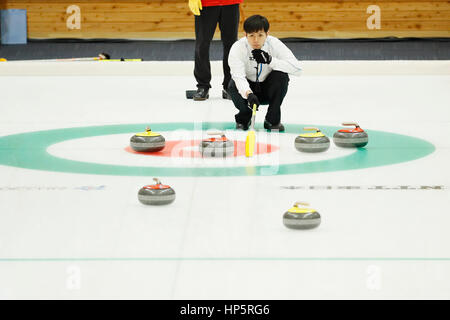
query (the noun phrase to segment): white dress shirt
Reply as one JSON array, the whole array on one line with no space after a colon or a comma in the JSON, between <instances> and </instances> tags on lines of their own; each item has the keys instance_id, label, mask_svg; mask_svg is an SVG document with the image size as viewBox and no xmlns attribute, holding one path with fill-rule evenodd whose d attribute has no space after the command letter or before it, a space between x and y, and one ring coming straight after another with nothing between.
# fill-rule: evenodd
<instances>
[{"instance_id":1,"label":"white dress shirt","mask_svg":"<svg viewBox=\"0 0 450 320\"><path fill-rule=\"evenodd\" d=\"M257 63L254 59L252 53L253 49L245 36L233 44L229 54L228 62L230 67L232 79L235 81L237 89L243 98L247 99L246 91L251 91L248 81L256 82L257 78ZM281 71L296 76L300 75L302 70L299 62L289 48L277 38L272 36L268 36L261 50L265 51L272 56L272 60L270 64L260 64L258 71L259 74L258 81L262 83L273 70Z\"/></svg>"}]
</instances>

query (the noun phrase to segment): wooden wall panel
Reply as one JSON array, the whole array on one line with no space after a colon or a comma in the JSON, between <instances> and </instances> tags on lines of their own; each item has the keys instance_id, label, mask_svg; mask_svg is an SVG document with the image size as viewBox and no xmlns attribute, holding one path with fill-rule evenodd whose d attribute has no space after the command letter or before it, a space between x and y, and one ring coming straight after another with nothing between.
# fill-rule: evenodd
<instances>
[{"instance_id":1,"label":"wooden wall panel","mask_svg":"<svg viewBox=\"0 0 450 320\"><path fill-rule=\"evenodd\" d=\"M285 0L275 1L245 0L241 7L241 22L250 15L257 14L265 15L271 23L271 33L279 37L329 38L382 37L391 36L402 37L450 37L450 1L401 0L393 1L380 0L376 1L355 1ZM3 4L3 8L18 8L27 9L28 17L29 38L133 38L144 39L173 38L194 38L194 18L188 8L186 0L136 1L100 0L89 1L85 0L74 1L60 0L6 0ZM81 11L80 29L69 30L65 21L72 15L65 12L70 5L78 5ZM372 15L366 11L370 5L377 5L380 9L380 29L367 29L367 19ZM220 36L217 31L216 38Z\"/></svg>"}]
</instances>

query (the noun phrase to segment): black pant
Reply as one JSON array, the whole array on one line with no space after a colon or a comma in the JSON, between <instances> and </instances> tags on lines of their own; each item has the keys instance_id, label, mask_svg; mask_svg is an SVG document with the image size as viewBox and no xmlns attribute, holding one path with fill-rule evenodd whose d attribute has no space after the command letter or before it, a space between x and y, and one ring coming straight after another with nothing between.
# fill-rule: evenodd
<instances>
[{"instance_id":1,"label":"black pant","mask_svg":"<svg viewBox=\"0 0 450 320\"><path fill-rule=\"evenodd\" d=\"M226 89L231 78L228 62L228 58L231 47L237 40L240 15L239 12L239 4L234 5L203 7L200 16L195 16L195 32L196 36L195 49L195 64L194 75L197 81L197 87L210 88L211 75L210 58L209 54L210 44L212 40L218 23L221 33L221 39L223 43L223 70L224 74L223 87Z\"/></svg>"},{"instance_id":2,"label":"black pant","mask_svg":"<svg viewBox=\"0 0 450 320\"><path fill-rule=\"evenodd\" d=\"M281 112L280 108L288 89L289 77L286 73L279 71L272 71L266 79L258 84L249 80L248 81L251 89L258 98L261 104L270 104L265 118L270 124L275 125L279 124L281 120ZM247 125L251 119L252 111L248 105L248 101L241 96L236 86L235 82L231 80L228 88L228 92L231 96L235 106L239 111L239 113L235 115L236 122Z\"/></svg>"}]
</instances>

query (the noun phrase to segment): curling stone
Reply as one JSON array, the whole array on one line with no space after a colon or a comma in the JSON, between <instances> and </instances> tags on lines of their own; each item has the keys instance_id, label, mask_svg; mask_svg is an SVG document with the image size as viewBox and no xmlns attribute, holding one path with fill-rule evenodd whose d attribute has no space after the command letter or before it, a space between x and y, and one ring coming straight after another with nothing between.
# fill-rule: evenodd
<instances>
[{"instance_id":1,"label":"curling stone","mask_svg":"<svg viewBox=\"0 0 450 320\"><path fill-rule=\"evenodd\" d=\"M4 58L0 58L0 62L7 62L7 59Z\"/></svg>"},{"instance_id":2,"label":"curling stone","mask_svg":"<svg viewBox=\"0 0 450 320\"><path fill-rule=\"evenodd\" d=\"M355 129L342 129L337 131L333 136L333 140L336 146L347 148L355 148L353 147L360 148L366 146L368 143L368 134L362 129L361 129L357 123L344 123L341 125L348 126L355 126Z\"/></svg>"},{"instance_id":3,"label":"curling stone","mask_svg":"<svg viewBox=\"0 0 450 320\"><path fill-rule=\"evenodd\" d=\"M295 147L298 151L314 153L315 152L323 152L329 149L330 143L329 138L320 131L320 129L312 127L305 127L304 130L307 131L317 131L313 133L307 133L301 134L295 138Z\"/></svg>"},{"instance_id":4,"label":"curling stone","mask_svg":"<svg viewBox=\"0 0 450 320\"><path fill-rule=\"evenodd\" d=\"M223 157L232 156L234 153L234 145L233 141L228 140L223 132L211 132L207 135L214 136L220 136L220 138L213 137L203 140L202 141L199 147L201 153L203 157Z\"/></svg>"},{"instance_id":5,"label":"curling stone","mask_svg":"<svg viewBox=\"0 0 450 320\"><path fill-rule=\"evenodd\" d=\"M146 132L135 134L130 140L130 145L133 150L140 152L154 152L162 150L165 146L165 140L163 136L158 133L152 132L148 126Z\"/></svg>"},{"instance_id":6,"label":"curling stone","mask_svg":"<svg viewBox=\"0 0 450 320\"><path fill-rule=\"evenodd\" d=\"M175 199L176 195L174 190L170 186L161 184L160 180L156 178L152 179L157 183L153 185L147 185L141 188L138 193L138 198L140 202L146 205L164 205L172 203Z\"/></svg>"},{"instance_id":7,"label":"curling stone","mask_svg":"<svg viewBox=\"0 0 450 320\"><path fill-rule=\"evenodd\" d=\"M283 216L283 222L286 227L293 229L311 229L319 226L321 222L321 217L319 213L315 210L310 208L303 208L299 207L300 205L305 206L309 206L309 204L304 202L296 202L293 207L286 212Z\"/></svg>"}]
</instances>

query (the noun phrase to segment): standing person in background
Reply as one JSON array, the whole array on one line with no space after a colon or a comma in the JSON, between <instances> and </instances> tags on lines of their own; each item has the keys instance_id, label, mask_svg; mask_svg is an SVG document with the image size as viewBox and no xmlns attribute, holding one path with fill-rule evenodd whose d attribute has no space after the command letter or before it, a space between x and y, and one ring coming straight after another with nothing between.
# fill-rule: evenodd
<instances>
[{"instance_id":1,"label":"standing person in background","mask_svg":"<svg viewBox=\"0 0 450 320\"><path fill-rule=\"evenodd\" d=\"M222 96L225 99L229 98L227 91L228 85L231 78L228 62L229 52L233 43L237 41L240 15L239 10L239 5L244 0L189 0L189 7L195 16L195 33L196 37L195 46L195 64L194 73L197 83L197 91L192 98L196 101L201 101L209 98L209 90L211 87L211 71L209 51L211 43L218 23L221 33L221 39L223 43L223 69L224 75Z\"/></svg>"}]
</instances>

